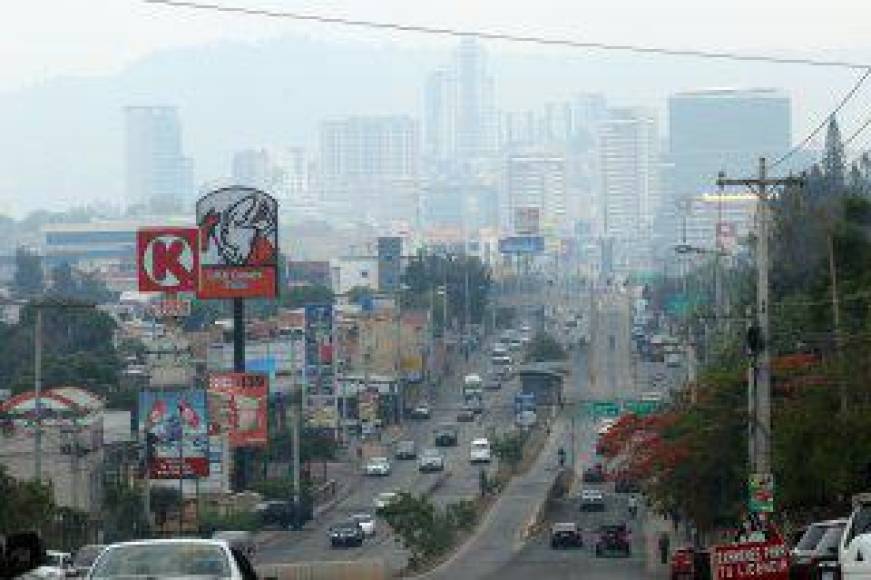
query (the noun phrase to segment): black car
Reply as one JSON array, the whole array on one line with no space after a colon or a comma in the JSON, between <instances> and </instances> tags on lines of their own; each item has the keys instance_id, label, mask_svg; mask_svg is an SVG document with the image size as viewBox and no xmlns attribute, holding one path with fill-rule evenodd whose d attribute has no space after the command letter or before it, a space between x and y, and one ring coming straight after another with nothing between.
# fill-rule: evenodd
<instances>
[{"instance_id":1,"label":"black car","mask_svg":"<svg viewBox=\"0 0 871 580\"><path fill-rule=\"evenodd\" d=\"M609 557L607 556L628 557L631 555L631 548L628 536L628 530L625 524L614 524L612 525L604 525L600 528L599 537L595 546L595 553L597 557Z\"/></svg>"},{"instance_id":2,"label":"black car","mask_svg":"<svg viewBox=\"0 0 871 580\"><path fill-rule=\"evenodd\" d=\"M329 532L330 542L332 547L358 547L362 545L364 540L364 533L362 528L356 521L350 520L351 521L342 522L330 528Z\"/></svg>"},{"instance_id":3,"label":"black car","mask_svg":"<svg viewBox=\"0 0 871 580\"><path fill-rule=\"evenodd\" d=\"M581 531L578 527L576 523L570 522L568 523L555 523L551 528L550 542L553 549L575 547L583 547L583 536Z\"/></svg>"},{"instance_id":4,"label":"black car","mask_svg":"<svg viewBox=\"0 0 871 580\"><path fill-rule=\"evenodd\" d=\"M604 482L605 478L605 474L603 466L601 464L597 464L593 466L584 470L583 475L583 482L588 483L600 483Z\"/></svg>"},{"instance_id":5,"label":"black car","mask_svg":"<svg viewBox=\"0 0 871 580\"><path fill-rule=\"evenodd\" d=\"M458 430L456 426L451 424L444 424L434 431L434 442L437 447L443 447L456 446L458 441Z\"/></svg>"}]
</instances>

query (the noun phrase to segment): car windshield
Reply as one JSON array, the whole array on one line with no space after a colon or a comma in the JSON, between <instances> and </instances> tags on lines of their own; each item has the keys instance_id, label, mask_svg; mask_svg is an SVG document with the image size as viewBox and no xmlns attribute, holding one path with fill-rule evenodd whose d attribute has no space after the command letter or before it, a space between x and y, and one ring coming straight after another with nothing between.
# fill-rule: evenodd
<instances>
[{"instance_id":1,"label":"car windshield","mask_svg":"<svg viewBox=\"0 0 871 580\"><path fill-rule=\"evenodd\" d=\"M844 523L827 527L824 533L814 548L815 553L821 556L830 556L837 553L837 549L844 531L845 526Z\"/></svg>"},{"instance_id":2,"label":"car windshield","mask_svg":"<svg viewBox=\"0 0 871 580\"><path fill-rule=\"evenodd\" d=\"M104 546L84 546L76 552L73 562L75 567L89 567L104 548Z\"/></svg>"},{"instance_id":3,"label":"car windshield","mask_svg":"<svg viewBox=\"0 0 871 580\"><path fill-rule=\"evenodd\" d=\"M226 553L219 546L193 543L156 542L151 544L129 545L108 548L97 560L91 572L91 577L95 579L148 578L203 578L218 579L231 578L231 569Z\"/></svg>"}]
</instances>

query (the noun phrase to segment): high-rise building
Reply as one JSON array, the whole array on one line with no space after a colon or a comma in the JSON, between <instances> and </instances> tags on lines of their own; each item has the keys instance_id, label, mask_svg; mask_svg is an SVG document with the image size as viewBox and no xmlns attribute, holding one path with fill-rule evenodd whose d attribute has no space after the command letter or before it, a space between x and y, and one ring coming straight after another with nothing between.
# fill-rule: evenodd
<instances>
[{"instance_id":1,"label":"high-rise building","mask_svg":"<svg viewBox=\"0 0 871 580\"><path fill-rule=\"evenodd\" d=\"M506 194L507 205L504 223L513 231L518 226L516 222L519 212L526 212L530 209L537 209L539 229L545 233L554 232L566 226L567 181L566 174L566 160L565 155L540 152L510 154L507 160L506 183Z\"/></svg>"},{"instance_id":2,"label":"high-rise building","mask_svg":"<svg viewBox=\"0 0 871 580\"><path fill-rule=\"evenodd\" d=\"M181 125L177 108L170 106L133 106L125 108L126 136L126 206L131 210L161 213L178 211L193 202L193 162L183 154Z\"/></svg>"},{"instance_id":3,"label":"high-rise building","mask_svg":"<svg viewBox=\"0 0 871 580\"><path fill-rule=\"evenodd\" d=\"M616 110L611 112L611 118L601 123L599 129L600 170L602 178L601 201L601 224L603 233L610 238L617 240L618 247L639 247L650 238L653 221L659 204L658 170L660 166L657 125L654 116L641 111L629 110Z\"/></svg>"},{"instance_id":4,"label":"high-rise building","mask_svg":"<svg viewBox=\"0 0 871 580\"><path fill-rule=\"evenodd\" d=\"M345 204L349 213L361 217L367 216L377 219L417 219L418 207L419 160L420 139L417 121L407 116L374 116L370 117L353 117L322 122L320 130L320 174L324 200Z\"/></svg>"},{"instance_id":5,"label":"high-rise building","mask_svg":"<svg viewBox=\"0 0 871 580\"><path fill-rule=\"evenodd\" d=\"M265 149L248 149L234 153L232 164L232 179L234 184L258 188L273 195L277 176L277 170L270 156L269 152Z\"/></svg>"},{"instance_id":6,"label":"high-rise building","mask_svg":"<svg viewBox=\"0 0 871 580\"><path fill-rule=\"evenodd\" d=\"M721 170L736 176L755 172L759 157L764 156L771 159L787 151L791 142L790 98L782 92L774 89L718 89L678 93L669 98L669 125L670 159L674 164L674 176L675 198L682 199L709 192Z\"/></svg>"},{"instance_id":7,"label":"high-rise building","mask_svg":"<svg viewBox=\"0 0 871 580\"><path fill-rule=\"evenodd\" d=\"M434 71L427 80L424 97L425 103L424 133L425 153L429 160L442 163L468 160L494 152L497 146L496 116L493 103L494 83L487 71L486 53L474 37L462 38L450 65Z\"/></svg>"}]
</instances>

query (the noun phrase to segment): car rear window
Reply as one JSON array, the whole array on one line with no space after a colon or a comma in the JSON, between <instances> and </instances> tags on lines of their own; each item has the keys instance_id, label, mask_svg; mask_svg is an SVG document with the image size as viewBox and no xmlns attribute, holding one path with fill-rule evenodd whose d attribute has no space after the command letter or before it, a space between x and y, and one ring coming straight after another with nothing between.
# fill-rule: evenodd
<instances>
[{"instance_id":1,"label":"car rear window","mask_svg":"<svg viewBox=\"0 0 871 580\"><path fill-rule=\"evenodd\" d=\"M229 578L232 574L226 554L217 546L192 543L156 542L147 544L123 545L109 549L99 557L92 571L92 578L111 578L135 576L148 576L160 578L175 578L195 576L206 576L212 578Z\"/></svg>"},{"instance_id":2,"label":"car rear window","mask_svg":"<svg viewBox=\"0 0 871 580\"><path fill-rule=\"evenodd\" d=\"M810 525L794 549L805 551L812 550L816 547L826 530L825 526L819 525Z\"/></svg>"}]
</instances>

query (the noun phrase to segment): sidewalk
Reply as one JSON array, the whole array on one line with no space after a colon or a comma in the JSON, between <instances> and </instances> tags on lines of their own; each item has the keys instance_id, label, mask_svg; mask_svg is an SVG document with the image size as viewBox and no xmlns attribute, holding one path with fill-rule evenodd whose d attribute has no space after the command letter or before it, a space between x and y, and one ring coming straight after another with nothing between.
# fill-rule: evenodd
<instances>
[{"instance_id":1,"label":"sidewalk","mask_svg":"<svg viewBox=\"0 0 871 580\"><path fill-rule=\"evenodd\" d=\"M673 523L660 515L646 508L643 513L644 517L643 534L644 535L646 568L649 578L669 578L669 565L661 563L661 555L659 549L659 539L662 534L667 534L669 538L669 553L673 552L675 548L683 543L674 529Z\"/></svg>"}]
</instances>

